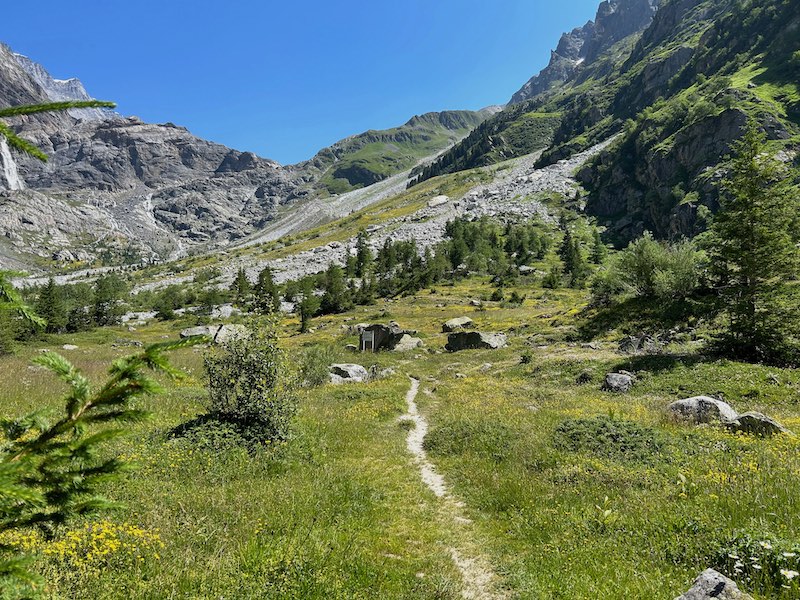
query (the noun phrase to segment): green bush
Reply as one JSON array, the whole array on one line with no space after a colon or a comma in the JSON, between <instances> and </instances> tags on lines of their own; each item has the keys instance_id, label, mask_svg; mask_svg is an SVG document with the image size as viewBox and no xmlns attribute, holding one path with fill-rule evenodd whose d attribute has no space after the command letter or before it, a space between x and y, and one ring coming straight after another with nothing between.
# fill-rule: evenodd
<instances>
[{"instance_id":1,"label":"green bush","mask_svg":"<svg viewBox=\"0 0 800 600\"><path fill-rule=\"evenodd\" d=\"M557 426L554 434L553 443L556 448L563 451L587 453L616 459L639 460L647 459L661 448L661 444L655 431L633 422L620 420L605 416L595 418L566 420Z\"/></svg>"},{"instance_id":2,"label":"green bush","mask_svg":"<svg viewBox=\"0 0 800 600\"><path fill-rule=\"evenodd\" d=\"M655 240L649 232L640 237L621 252L604 268L599 270L592 282L593 300L595 304L605 304L616 296L628 293L641 297L665 300L685 299L698 289L705 256L688 241L683 241L673 244L666 244Z\"/></svg>"},{"instance_id":3,"label":"green bush","mask_svg":"<svg viewBox=\"0 0 800 600\"><path fill-rule=\"evenodd\" d=\"M329 380L330 365L335 363L338 358L336 349L330 346L320 345L314 345L304 350L301 361L300 371L301 379L304 385L310 387L314 387L322 385Z\"/></svg>"},{"instance_id":4,"label":"green bush","mask_svg":"<svg viewBox=\"0 0 800 600\"><path fill-rule=\"evenodd\" d=\"M259 444L285 440L289 435L291 423L297 409L297 400L293 378L289 373L283 352L279 349L274 326L270 321L259 325L253 324L251 335L234 337L223 345L213 348L206 354L204 362L208 381L210 399L209 416L219 421L234 424L242 437L252 444Z\"/></svg>"}]
</instances>

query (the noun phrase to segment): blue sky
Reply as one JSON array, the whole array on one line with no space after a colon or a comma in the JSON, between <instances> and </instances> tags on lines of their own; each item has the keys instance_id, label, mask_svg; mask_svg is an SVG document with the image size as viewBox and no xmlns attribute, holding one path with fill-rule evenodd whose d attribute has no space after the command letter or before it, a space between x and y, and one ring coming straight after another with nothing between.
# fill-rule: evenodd
<instances>
[{"instance_id":1,"label":"blue sky","mask_svg":"<svg viewBox=\"0 0 800 600\"><path fill-rule=\"evenodd\" d=\"M316 151L348 135L401 124L415 114L446 109L473 109L506 102L519 87L546 64L560 34L593 18L599 0L491 0L288 0L278 1L140 0L136 2L81 0L71 2L40 0L33 10L20 1L3 7L3 42L46 66L56 78L79 77L93 96L118 102L120 112L152 122L170 121L187 127L196 135L289 164L311 157Z\"/></svg>"}]
</instances>

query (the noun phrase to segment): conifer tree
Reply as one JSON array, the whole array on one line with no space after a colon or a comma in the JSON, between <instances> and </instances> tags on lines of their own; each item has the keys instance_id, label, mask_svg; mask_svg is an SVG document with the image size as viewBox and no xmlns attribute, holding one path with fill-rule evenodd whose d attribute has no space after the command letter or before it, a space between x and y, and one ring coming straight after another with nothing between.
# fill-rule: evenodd
<instances>
[{"instance_id":1,"label":"conifer tree","mask_svg":"<svg viewBox=\"0 0 800 600\"><path fill-rule=\"evenodd\" d=\"M52 277L51 277L41 291L35 308L38 315L46 321L45 329L47 333L60 333L66 328L68 315L61 290Z\"/></svg>"},{"instance_id":2,"label":"conifer tree","mask_svg":"<svg viewBox=\"0 0 800 600\"><path fill-rule=\"evenodd\" d=\"M605 260L608 254L608 249L603 242L599 229L595 228L593 230L593 242L591 256L591 262L596 265L602 264Z\"/></svg>"},{"instance_id":3,"label":"conifer tree","mask_svg":"<svg viewBox=\"0 0 800 600\"><path fill-rule=\"evenodd\" d=\"M279 289L274 280L272 270L269 266L265 266L259 274L257 283L254 289L255 295L255 309L265 314L276 312L280 309L280 296Z\"/></svg>"},{"instance_id":4,"label":"conifer tree","mask_svg":"<svg viewBox=\"0 0 800 600\"><path fill-rule=\"evenodd\" d=\"M320 298L316 296L312 280L308 279L303 283L297 310L300 316L301 322L300 332L304 333L308 331L310 321L318 312L320 305Z\"/></svg>"},{"instance_id":5,"label":"conifer tree","mask_svg":"<svg viewBox=\"0 0 800 600\"><path fill-rule=\"evenodd\" d=\"M365 276L369 270L373 261L373 256L368 244L368 237L367 232L363 229L361 229L358 234L356 245L356 249L355 276L361 278Z\"/></svg>"},{"instance_id":6,"label":"conifer tree","mask_svg":"<svg viewBox=\"0 0 800 600\"><path fill-rule=\"evenodd\" d=\"M723 183L719 211L712 224L710 243L711 268L727 320L727 330L719 341L722 348L730 354L749 360L776 362L796 362L800 357L798 347L800 327L800 312L796 282L800 268L800 253L796 231L791 227L799 209L797 195L792 189L786 166L766 152L764 136L752 124L741 140L734 145L730 173Z\"/></svg>"},{"instance_id":7,"label":"conifer tree","mask_svg":"<svg viewBox=\"0 0 800 600\"><path fill-rule=\"evenodd\" d=\"M331 262L325 275L325 280L324 293L320 305L320 311L325 314L334 314L343 312L348 309L351 305L350 299L342 270L337 264Z\"/></svg>"},{"instance_id":8,"label":"conifer tree","mask_svg":"<svg viewBox=\"0 0 800 600\"><path fill-rule=\"evenodd\" d=\"M231 291L234 297L234 303L238 306L243 306L251 291L252 286L243 267L240 267L231 285Z\"/></svg>"}]
</instances>

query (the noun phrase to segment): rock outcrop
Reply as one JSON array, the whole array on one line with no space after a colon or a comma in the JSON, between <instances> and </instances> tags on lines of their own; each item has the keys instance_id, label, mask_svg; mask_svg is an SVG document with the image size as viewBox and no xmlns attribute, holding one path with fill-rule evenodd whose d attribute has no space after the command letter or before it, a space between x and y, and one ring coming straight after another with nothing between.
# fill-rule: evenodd
<instances>
[{"instance_id":1,"label":"rock outcrop","mask_svg":"<svg viewBox=\"0 0 800 600\"><path fill-rule=\"evenodd\" d=\"M334 364L330 366L330 382L334 384L355 383L363 383L369 381L370 375L366 368L361 365L353 364Z\"/></svg>"},{"instance_id":2,"label":"rock outcrop","mask_svg":"<svg viewBox=\"0 0 800 600\"><path fill-rule=\"evenodd\" d=\"M630 374L624 373L610 373L606 375L602 388L603 390L615 393L627 393L633 387L633 378Z\"/></svg>"}]
</instances>

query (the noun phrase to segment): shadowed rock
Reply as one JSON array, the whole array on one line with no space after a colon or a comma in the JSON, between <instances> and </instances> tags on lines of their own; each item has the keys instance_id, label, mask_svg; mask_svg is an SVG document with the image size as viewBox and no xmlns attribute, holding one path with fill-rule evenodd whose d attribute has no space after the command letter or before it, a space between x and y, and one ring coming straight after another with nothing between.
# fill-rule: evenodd
<instances>
[{"instance_id":1,"label":"shadowed rock","mask_svg":"<svg viewBox=\"0 0 800 600\"><path fill-rule=\"evenodd\" d=\"M455 332L448 335L448 342L445 348L450 352L455 352L463 350L476 349L485 349L494 350L503 348L507 346L507 335L500 333L466 332Z\"/></svg>"}]
</instances>

